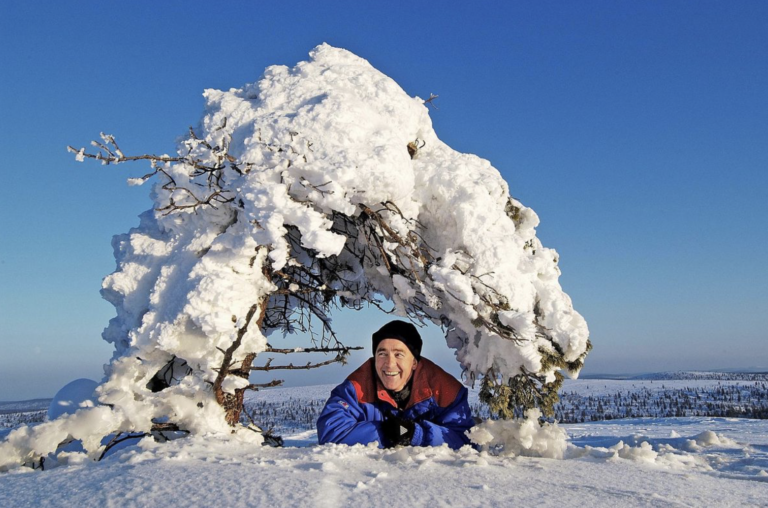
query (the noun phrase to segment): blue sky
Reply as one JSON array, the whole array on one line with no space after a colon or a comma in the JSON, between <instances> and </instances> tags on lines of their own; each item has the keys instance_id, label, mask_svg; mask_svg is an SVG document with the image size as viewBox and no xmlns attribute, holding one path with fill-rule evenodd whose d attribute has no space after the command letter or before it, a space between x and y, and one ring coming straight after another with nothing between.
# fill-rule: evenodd
<instances>
[{"instance_id":1,"label":"blue sky","mask_svg":"<svg viewBox=\"0 0 768 508\"><path fill-rule=\"evenodd\" d=\"M125 153L171 153L188 127L196 125L202 114L204 88L234 88L257 80L268 64L294 65L322 42L351 50L397 81L411 95L439 94L432 117L437 135L456 150L481 155L501 171L514 195L540 215L539 238L560 253L561 283L588 322L595 348L583 372L627 373L658 370L768 367L768 29L768 3L736 1L434 2L380 2L18 1L0 3L0 143L4 192L0 204L0 400L52 396L60 386L77 377L98 378L112 350L99 336L115 310L99 296L100 280L115 269L110 237L138 224L137 215L150 207L146 187L127 187L125 179L146 173L144 165L103 166L75 163L65 145L85 146L102 131L115 134ZM337 316L344 340L367 345L370 332L388 319L380 314ZM295 376L290 383L337 382L365 357L361 352L345 367ZM453 371L452 358L436 329L426 330L427 354Z\"/></svg>"}]
</instances>

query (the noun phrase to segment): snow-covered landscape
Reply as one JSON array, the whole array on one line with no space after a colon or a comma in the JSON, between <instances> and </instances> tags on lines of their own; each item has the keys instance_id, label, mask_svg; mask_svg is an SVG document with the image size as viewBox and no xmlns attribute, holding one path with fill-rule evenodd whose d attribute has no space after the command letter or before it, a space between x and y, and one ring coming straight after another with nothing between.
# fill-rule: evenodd
<instances>
[{"instance_id":1,"label":"snow-covered landscape","mask_svg":"<svg viewBox=\"0 0 768 508\"><path fill-rule=\"evenodd\" d=\"M96 462L74 454L69 465L44 471L22 468L0 475L0 506L156 506L181 498L195 506L388 506L399 503L427 506L768 506L768 420L720 417L630 418L557 425L568 437L522 429L515 435L528 445L521 453L498 455L469 448L455 451L445 448L405 448L381 450L374 446L317 445L313 420L333 385L279 388L253 393L246 402L252 416L282 432L284 448L250 445L220 437L197 436L161 443L149 438L137 440ZM609 408L619 393L629 396L672 389L692 389L701 395L716 394L725 383L739 383L747 394L750 388L765 389L766 380L741 381L713 379L567 380L563 392L593 397ZM30 415L46 401L39 401L16 409ZM766 399L746 399L744 403L765 403ZM559 459L546 456L562 450Z\"/></svg>"},{"instance_id":2,"label":"snow-covered landscape","mask_svg":"<svg viewBox=\"0 0 768 508\"><path fill-rule=\"evenodd\" d=\"M5 79L9 125L8 166L11 207L0 250L0 284L11 297L2 302L4 401L0 401L0 508L198 506L417 507L768 507L768 370L765 366L765 228L745 227L765 214L763 153L754 150L764 133L761 19L743 8L723 32L718 14L624 4L610 17L593 8L546 6L532 18L523 4L450 6L433 13L419 7L383 22L383 6L326 6L298 3L287 13L270 5L196 9L145 26L149 12L140 7L118 45L102 29L97 9L75 25L14 5L0 16L8 43L9 76L28 76L14 94ZM96 341L94 303L60 306L75 285L100 294L96 277L61 278L86 248L81 231L125 199L94 175L100 164L144 198L137 220L111 230L113 264L101 273L100 293L110 313L101 324L108 353L68 346ZM196 88L199 112L162 110L164 89ZM91 77L80 54L109 48L110 71ZM216 20L232 30L230 43L193 40ZM47 19L27 40L5 19L10 12L30 28ZM179 125L171 136L141 133L164 119ZM249 53L277 52L266 68L247 59ZM366 362L345 380L328 369L354 368L363 355ZM411 321L372 334L382 318ZM55 46L72 39L71 57L55 56ZM32 103L67 119L53 124ZM153 63L154 49L181 45ZM59 159L36 156L56 143ZM50 386L75 374L52 398ZM239 18L260 20L238 33ZM380 25L392 32L384 39L372 33ZM280 26L260 43L250 38ZM179 36L187 14L197 20ZM191 76L205 66L205 85ZM33 78L32 67L45 69L45 79ZM98 81L119 73L124 83ZM33 83L54 84L42 94Z\"/></svg>"}]
</instances>

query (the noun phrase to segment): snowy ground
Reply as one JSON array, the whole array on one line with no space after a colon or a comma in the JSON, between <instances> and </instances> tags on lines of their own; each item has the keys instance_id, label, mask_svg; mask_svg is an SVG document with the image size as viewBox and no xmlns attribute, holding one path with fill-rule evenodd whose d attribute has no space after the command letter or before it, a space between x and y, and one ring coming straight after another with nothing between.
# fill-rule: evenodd
<instances>
[{"instance_id":1,"label":"snowy ground","mask_svg":"<svg viewBox=\"0 0 768 508\"><path fill-rule=\"evenodd\" d=\"M82 462L41 472L24 468L0 475L0 506L16 507L37 506L159 506L172 503L193 506L461 506L768 506L768 421L725 418L644 418L562 425L570 437L564 459L493 456L467 448L456 452L443 448L406 448L385 451L373 447L317 446L313 431L286 436L286 448L253 447L212 439L183 439L163 444L148 439L105 458L101 463ZM289 388L295 398L315 399L328 387Z\"/></svg>"}]
</instances>

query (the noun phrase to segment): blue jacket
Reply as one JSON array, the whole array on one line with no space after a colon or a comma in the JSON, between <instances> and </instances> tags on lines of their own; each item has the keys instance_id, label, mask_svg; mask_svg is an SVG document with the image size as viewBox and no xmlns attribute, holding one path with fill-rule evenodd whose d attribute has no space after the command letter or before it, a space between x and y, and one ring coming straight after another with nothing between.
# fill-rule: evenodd
<instances>
[{"instance_id":1,"label":"blue jacket","mask_svg":"<svg viewBox=\"0 0 768 508\"><path fill-rule=\"evenodd\" d=\"M333 390L317 422L319 443L366 444L377 441L382 448L386 442L381 429L382 420L390 414L397 415L415 422L414 434L411 442L412 446L439 446L446 442L450 448L457 449L470 442L464 433L474 425L467 397L468 391L455 378L427 359L421 358L413 375L410 400L404 410L399 410L395 402L381 384L375 371L374 360L370 359L349 376L345 381Z\"/></svg>"}]
</instances>

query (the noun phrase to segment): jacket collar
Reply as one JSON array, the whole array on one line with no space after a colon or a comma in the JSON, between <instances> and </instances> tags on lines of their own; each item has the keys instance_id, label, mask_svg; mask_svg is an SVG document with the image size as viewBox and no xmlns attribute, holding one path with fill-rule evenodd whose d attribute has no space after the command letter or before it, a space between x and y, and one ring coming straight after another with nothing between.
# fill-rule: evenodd
<instances>
[{"instance_id":1,"label":"jacket collar","mask_svg":"<svg viewBox=\"0 0 768 508\"><path fill-rule=\"evenodd\" d=\"M418 361L416 369L413 374L411 397L406 409L412 406L439 394L446 389L454 395L449 402L452 401L461 386L457 381L428 359L423 357ZM374 360L370 358L347 378L353 385L357 393L358 401L362 403L374 403L377 399L397 408L397 404L386 390L376 374ZM445 381L446 376L453 382L444 388L440 385Z\"/></svg>"}]
</instances>

